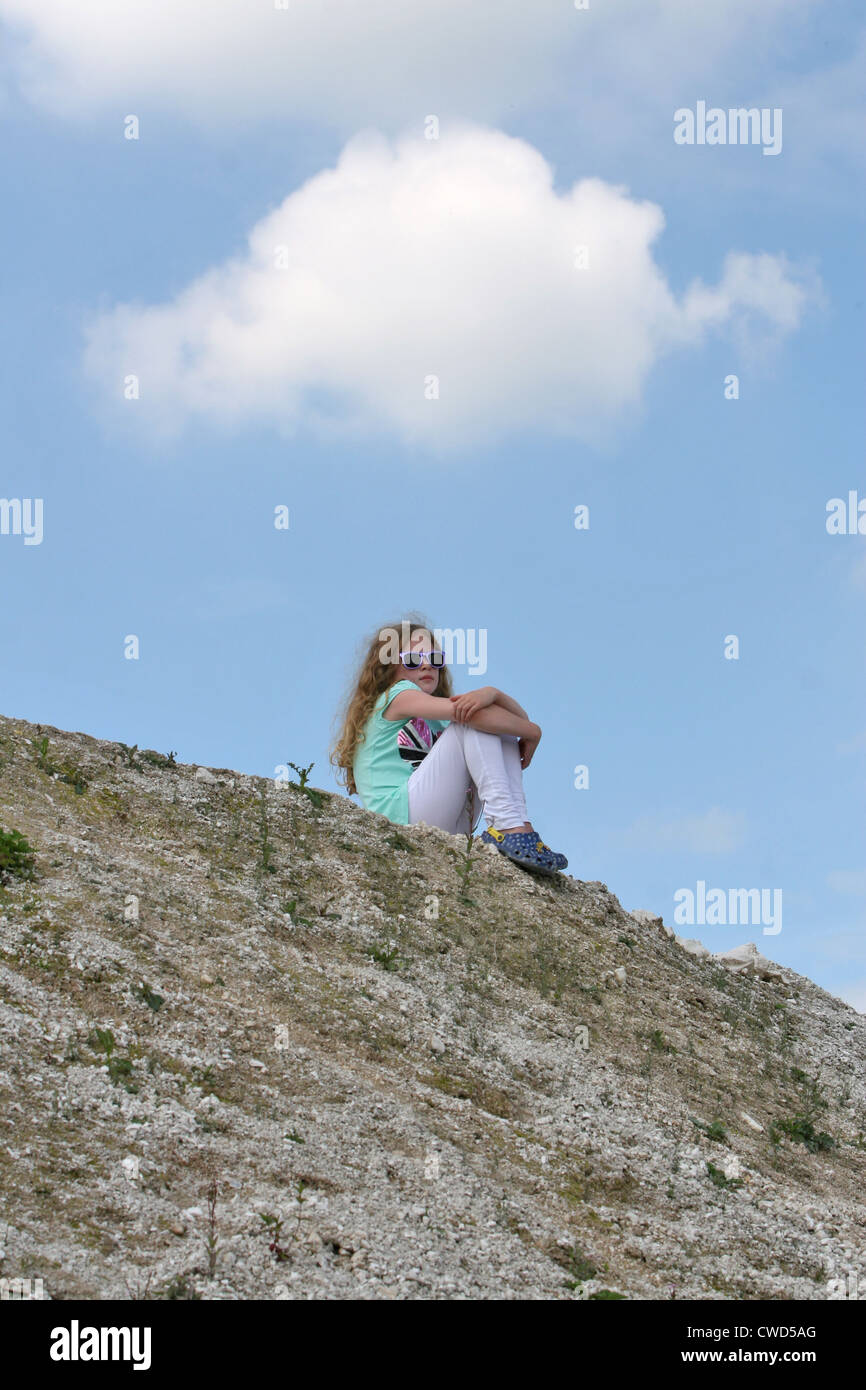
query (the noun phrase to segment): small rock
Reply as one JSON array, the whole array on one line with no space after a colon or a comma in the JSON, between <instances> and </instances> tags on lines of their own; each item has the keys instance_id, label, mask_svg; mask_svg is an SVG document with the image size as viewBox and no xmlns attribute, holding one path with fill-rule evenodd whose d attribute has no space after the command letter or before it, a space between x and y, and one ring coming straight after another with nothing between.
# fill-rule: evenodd
<instances>
[{"instance_id":1,"label":"small rock","mask_svg":"<svg viewBox=\"0 0 866 1390\"><path fill-rule=\"evenodd\" d=\"M711 953L703 943L696 939L684 939L674 934L674 941L684 950L688 953L698 958L710 957Z\"/></svg>"},{"instance_id":2,"label":"small rock","mask_svg":"<svg viewBox=\"0 0 866 1390\"><path fill-rule=\"evenodd\" d=\"M613 975L621 985L625 985L627 981L627 974L625 966L620 966L615 968Z\"/></svg>"},{"instance_id":3,"label":"small rock","mask_svg":"<svg viewBox=\"0 0 866 1390\"><path fill-rule=\"evenodd\" d=\"M662 917L644 909L637 909L630 913L634 920L643 926L660 928L664 926Z\"/></svg>"},{"instance_id":4,"label":"small rock","mask_svg":"<svg viewBox=\"0 0 866 1390\"><path fill-rule=\"evenodd\" d=\"M194 776L195 780L204 783L215 784L219 781L206 767L197 767Z\"/></svg>"},{"instance_id":5,"label":"small rock","mask_svg":"<svg viewBox=\"0 0 866 1390\"><path fill-rule=\"evenodd\" d=\"M759 1132L763 1132L763 1125L758 1122L745 1112L740 1112L741 1118L753 1129Z\"/></svg>"},{"instance_id":6,"label":"small rock","mask_svg":"<svg viewBox=\"0 0 866 1390\"><path fill-rule=\"evenodd\" d=\"M187 1227L184 1224L175 1222L168 1228L173 1235L180 1237L185 1236Z\"/></svg>"},{"instance_id":7,"label":"small rock","mask_svg":"<svg viewBox=\"0 0 866 1390\"><path fill-rule=\"evenodd\" d=\"M746 973L771 982L782 978L781 971L778 966L760 953L754 943L747 943L724 952L716 953L715 959L736 973Z\"/></svg>"},{"instance_id":8,"label":"small rock","mask_svg":"<svg viewBox=\"0 0 866 1390\"><path fill-rule=\"evenodd\" d=\"M444 1053L445 1049L445 1044L441 1037L434 1035L430 1040L429 1046L432 1051L438 1054Z\"/></svg>"},{"instance_id":9,"label":"small rock","mask_svg":"<svg viewBox=\"0 0 866 1390\"><path fill-rule=\"evenodd\" d=\"M137 1181L140 1176L140 1157L130 1155L123 1159L121 1163L121 1167L124 1171L125 1175L129 1181Z\"/></svg>"}]
</instances>

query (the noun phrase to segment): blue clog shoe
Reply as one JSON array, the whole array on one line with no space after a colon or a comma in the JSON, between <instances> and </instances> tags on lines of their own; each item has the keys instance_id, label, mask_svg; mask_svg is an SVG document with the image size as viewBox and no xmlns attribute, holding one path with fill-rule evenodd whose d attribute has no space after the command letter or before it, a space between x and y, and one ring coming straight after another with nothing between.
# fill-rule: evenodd
<instances>
[{"instance_id":1,"label":"blue clog shoe","mask_svg":"<svg viewBox=\"0 0 866 1390\"><path fill-rule=\"evenodd\" d=\"M549 876L554 876L560 871L552 851L543 846L537 835L532 832L513 832L507 833L488 827L480 837L481 842L495 846L498 851L518 865L530 871Z\"/></svg>"},{"instance_id":2,"label":"blue clog shoe","mask_svg":"<svg viewBox=\"0 0 866 1390\"><path fill-rule=\"evenodd\" d=\"M539 840L541 852L548 854L554 861L558 870L562 870L566 868L568 864L567 857L561 853L553 851L545 842Z\"/></svg>"}]
</instances>

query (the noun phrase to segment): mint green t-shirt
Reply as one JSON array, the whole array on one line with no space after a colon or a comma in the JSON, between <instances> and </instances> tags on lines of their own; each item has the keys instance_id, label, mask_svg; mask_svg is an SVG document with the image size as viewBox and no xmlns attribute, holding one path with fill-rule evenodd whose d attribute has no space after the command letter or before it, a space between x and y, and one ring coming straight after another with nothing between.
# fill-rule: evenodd
<instances>
[{"instance_id":1,"label":"mint green t-shirt","mask_svg":"<svg viewBox=\"0 0 866 1390\"><path fill-rule=\"evenodd\" d=\"M419 687L407 678L398 681L379 696L366 723L363 738L358 745L353 764L353 775L358 792L365 809L382 814L395 823L409 825L408 779L435 740L451 721L408 717L402 720L388 720L383 713L394 697L403 690L419 691Z\"/></svg>"}]
</instances>

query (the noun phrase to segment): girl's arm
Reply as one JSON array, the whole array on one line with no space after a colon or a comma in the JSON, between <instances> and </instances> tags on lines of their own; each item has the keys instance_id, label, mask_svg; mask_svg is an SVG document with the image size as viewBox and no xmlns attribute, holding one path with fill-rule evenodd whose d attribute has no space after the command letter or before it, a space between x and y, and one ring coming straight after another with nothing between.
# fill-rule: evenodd
<instances>
[{"instance_id":1,"label":"girl's arm","mask_svg":"<svg viewBox=\"0 0 866 1390\"><path fill-rule=\"evenodd\" d=\"M451 697L452 701L462 717L466 717L485 707L495 704L508 711L519 716L524 719L528 719L528 713L515 700L504 692L494 687L480 687L474 691Z\"/></svg>"},{"instance_id":2,"label":"girl's arm","mask_svg":"<svg viewBox=\"0 0 866 1390\"><path fill-rule=\"evenodd\" d=\"M497 703L491 703L467 718L463 718L459 710L449 698L425 694L422 690L414 691L402 691L392 699L385 712L385 717L395 720L416 717L461 722L483 731L501 734L509 734L536 742L542 736L539 726L525 717L501 706Z\"/></svg>"},{"instance_id":3,"label":"girl's arm","mask_svg":"<svg viewBox=\"0 0 866 1390\"><path fill-rule=\"evenodd\" d=\"M496 689L495 702L507 710L525 719L528 719L528 713L514 699L501 690Z\"/></svg>"}]
</instances>

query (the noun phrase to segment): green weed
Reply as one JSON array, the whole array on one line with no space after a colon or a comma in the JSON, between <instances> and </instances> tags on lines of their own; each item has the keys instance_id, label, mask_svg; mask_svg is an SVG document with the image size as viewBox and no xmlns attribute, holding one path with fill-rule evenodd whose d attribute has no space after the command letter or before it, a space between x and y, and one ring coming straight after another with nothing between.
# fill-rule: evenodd
<instances>
[{"instance_id":1,"label":"green weed","mask_svg":"<svg viewBox=\"0 0 866 1390\"><path fill-rule=\"evenodd\" d=\"M177 771L176 752L170 751L168 755L161 754L154 750L148 749L142 751L140 756L144 761L161 769Z\"/></svg>"},{"instance_id":2,"label":"green weed","mask_svg":"<svg viewBox=\"0 0 866 1390\"><path fill-rule=\"evenodd\" d=\"M135 998L146 1004L153 1012L157 1012L164 1002L164 997L152 990L148 983L144 983L139 987L135 988L132 992Z\"/></svg>"},{"instance_id":3,"label":"green weed","mask_svg":"<svg viewBox=\"0 0 866 1390\"><path fill-rule=\"evenodd\" d=\"M293 789L304 793L308 798L315 809L319 810L324 805L328 794L324 793L313 787L307 785L309 774L315 764L311 762L307 767L302 768L290 761L286 764L298 774L298 782L289 782L289 786Z\"/></svg>"},{"instance_id":4,"label":"green weed","mask_svg":"<svg viewBox=\"0 0 866 1390\"><path fill-rule=\"evenodd\" d=\"M729 1143L724 1124L719 1120L714 1120L711 1124L707 1125L693 1118L692 1123L712 1140L722 1143Z\"/></svg>"},{"instance_id":5,"label":"green weed","mask_svg":"<svg viewBox=\"0 0 866 1390\"><path fill-rule=\"evenodd\" d=\"M397 944L373 945L366 953L389 973L396 972L402 963L398 953Z\"/></svg>"},{"instance_id":6,"label":"green weed","mask_svg":"<svg viewBox=\"0 0 866 1390\"><path fill-rule=\"evenodd\" d=\"M0 830L0 883L16 878L23 881L34 878L35 852L24 836L16 830L6 831Z\"/></svg>"},{"instance_id":7,"label":"green weed","mask_svg":"<svg viewBox=\"0 0 866 1390\"><path fill-rule=\"evenodd\" d=\"M743 1179L739 1178L730 1178L720 1169L708 1161L707 1164L707 1172L714 1185L722 1189L729 1190L735 1190L743 1186Z\"/></svg>"},{"instance_id":8,"label":"green weed","mask_svg":"<svg viewBox=\"0 0 866 1390\"><path fill-rule=\"evenodd\" d=\"M776 1128L784 1133L794 1142L802 1143L809 1152L815 1153L832 1149L835 1145L835 1140L824 1131L816 1132L812 1121L805 1116L799 1115L789 1120L784 1119L776 1122Z\"/></svg>"}]
</instances>

